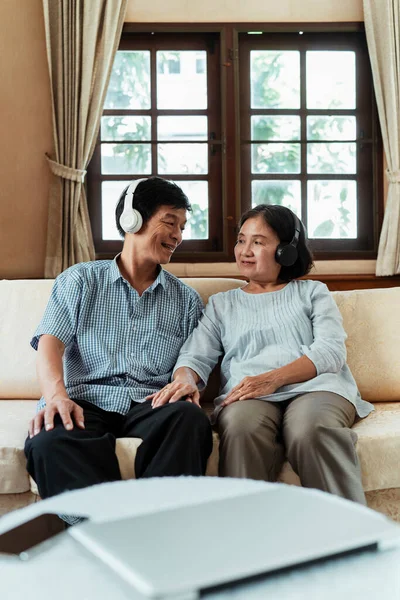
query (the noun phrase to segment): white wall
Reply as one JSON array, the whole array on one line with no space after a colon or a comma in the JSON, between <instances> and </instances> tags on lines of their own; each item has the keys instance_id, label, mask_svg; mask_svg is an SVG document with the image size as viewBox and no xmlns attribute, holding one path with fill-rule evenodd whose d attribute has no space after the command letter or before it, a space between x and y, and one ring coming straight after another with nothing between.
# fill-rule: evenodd
<instances>
[{"instance_id":1,"label":"white wall","mask_svg":"<svg viewBox=\"0 0 400 600\"><path fill-rule=\"evenodd\" d=\"M132 22L274 22L318 22L363 21L363 4L361 0L220 0L129 0L125 21Z\"/></svg>"}]
</instances>

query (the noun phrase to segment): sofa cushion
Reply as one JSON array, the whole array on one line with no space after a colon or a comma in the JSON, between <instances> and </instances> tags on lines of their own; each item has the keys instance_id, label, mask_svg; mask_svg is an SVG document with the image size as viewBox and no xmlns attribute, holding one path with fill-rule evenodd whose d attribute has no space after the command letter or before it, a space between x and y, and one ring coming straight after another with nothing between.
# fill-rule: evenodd
<instances>
[{"instance_id":1,"label":"sofa cushion","mask_svg":"<svg viewBox=\"0 0 400 600\"><path fill-rule=\"evenodd\" d=\"M0 494L13 494L27 492L30 490L30 486L29 477L26 470L26 460L23 449L28 432L28 424L30 420L35 413L35 403L30 400L14 400L4 400L0 402Z\"/></svg>"},{"instance_id":2,"label":"sofa cushion","mask_svg":"<svg viewBox=\"0 0 400 600\"><path fill-rule=\"evenodd\" d=\"M37 399L41 396L36 376L36 353L30 346L30 340L44 312L53 284L53 280L11 281L0 281L0 354L1 358L0 373L0 399L7 398Z\"/></svg>"},{"instance_id":3,"label":"sofa cushion","mask_svg":"<svg viewBox=\"0 0 400 600\"><path fill-rule=\"evenodd\" d=\"M348 337L346 344L347 348L347 361L360 390L361 396L364 400L375 402L380 401L400 401L399 351L400 343L400 309L400 288L357 290L332 292L343 317L343 324Z\"/></svg>"},{"instance_id":4,"label":"sofa cushion","mask_svg":"<svg viewBox=\"0 0 400 600\"><path fill-rule=\"evenodd\" d=\"M364 491L380 490L391 488L400 488L400 470L399 466L400 446L400 403L376 403L374 412L365 419L358 421L353 427L358 436L357 451L360 461Z\"/></svg>"}]
</instances>

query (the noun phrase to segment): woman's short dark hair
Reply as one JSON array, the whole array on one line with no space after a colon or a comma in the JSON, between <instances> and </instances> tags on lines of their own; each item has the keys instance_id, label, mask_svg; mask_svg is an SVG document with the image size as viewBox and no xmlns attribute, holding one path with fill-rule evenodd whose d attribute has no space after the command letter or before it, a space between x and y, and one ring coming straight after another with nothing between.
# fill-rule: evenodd
<instances>
[{"instance_id":1,"label":"woman's short dark hair","mask_svg":"<svg viewBox=\"0 0 400 600\"><path fill-rule=\"evenodd\" d=\"M273 205L261 204L244 213L241 218L239 224L239 230L248 219L262 216L265 221L275 232L281 243L290 243L294 235L295 218L293 213L289 208L279 205ZM305 228L300 220L301 228L297 246L298 256L296 261L292 266L286 267L282 266L278 278L282 282L288 282L292 280L303 276L309 273L313 265L313 258L311 250L309 246Z\"/></svg>"},{"instance_id":2,"label":"woman's short dark hair","mask_svg":"<svg viewBox=\"0 0 400 600\"><path fill-rule=\"evenodd\" d=\"M190 203L187 196L180 187L173 182L159 177L151 177L137 184L133 197L133 208L139 211L142 216L144 225L154 215L161 206L170 206L177 209L183 208L188 211L192 210ZM121 236L125 238L125 233L120 224L120 218L123 212L126 193L129 185L123 191L118 201L115 212L116 226Z\"/></svg>"}]
</instances>

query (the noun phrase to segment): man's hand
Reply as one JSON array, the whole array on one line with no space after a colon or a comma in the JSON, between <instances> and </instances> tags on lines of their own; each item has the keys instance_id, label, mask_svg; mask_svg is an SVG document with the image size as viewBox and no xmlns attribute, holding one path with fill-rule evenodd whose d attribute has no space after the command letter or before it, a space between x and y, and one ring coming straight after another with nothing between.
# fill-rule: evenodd
<instances>
[{"instance_id":1,"label":"man's hand","mask_svg":"<svg viewBox=\"0 0 400 600\"><path fill-rule=\"evenodd\" d=\"M282 385L278 380L273 370L272 372L265 373L255 376L250 376L246 377L236 386L229 392L221 406L224 407L234 402L239 401L256 398L272 394Z\"/></svg>"},{"instance_id":2,"label":"man's hand","mask_svg":"<svg viewBox=\"0 0 400 600\"><path fill-rule=\"evenodd\" d=\"M159 407L168 403L172 403L180 400L181 398L186 397L186 400L195 404L200 407L200 394L195 381L194 378L189 375L184 378L178 378L154 394L150 395L145 399L151 399L153 408Z\"/></svg>"},{"instance_id":3,"label":"man's hand","mask_svg":"<svg viewBox=\"0 0 400 600\"><path fill-rule=\"evenodd\" d=\"M39 433L44 425L46 431L52 430L54 427L54 418L56 414L59 414L66 430L72 430L74 426L74 422L79 428L83 429L85 428L84 421L83 409L69 398L61 397L57 397L48 402L46 400L46 407L38 412L34 418L30 421L29 428L29 437L31 438Z\"/></svg>"}]
</instances>

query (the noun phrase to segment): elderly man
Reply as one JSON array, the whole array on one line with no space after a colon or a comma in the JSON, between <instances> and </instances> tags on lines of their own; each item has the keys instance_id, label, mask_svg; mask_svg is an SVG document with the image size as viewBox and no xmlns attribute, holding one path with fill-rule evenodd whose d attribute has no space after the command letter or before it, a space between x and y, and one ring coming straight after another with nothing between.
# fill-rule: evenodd
<instances>
[{"instance_id":1,"label":"elderly man","mask_svg":"<svg viewBox=\"0 0 400 600\"><path fill-rule=\"evenodd\" d=\"M187 213L191 208L187 197L176 184L160 178L134 181L121 195L116 210L117 227L124 238L123 251L113 260L105 260L74 265L57 277L43 318L30 344L38 351L37 370L42 393L36 416L31 421L25 447L28 471L37 483L40 495L45 498L59 493L121 478L115 447L116 437L137 437L143 440L137 452L135 467L137 477L188 475L203 475L212 446L211 426L196 397L188 396L181 400L153 409L150 396L168 384L181 346L197 324L203 306L198 293L161 268L161 264L167 264L181 240Z\"/></svg>"}]
</instances>

